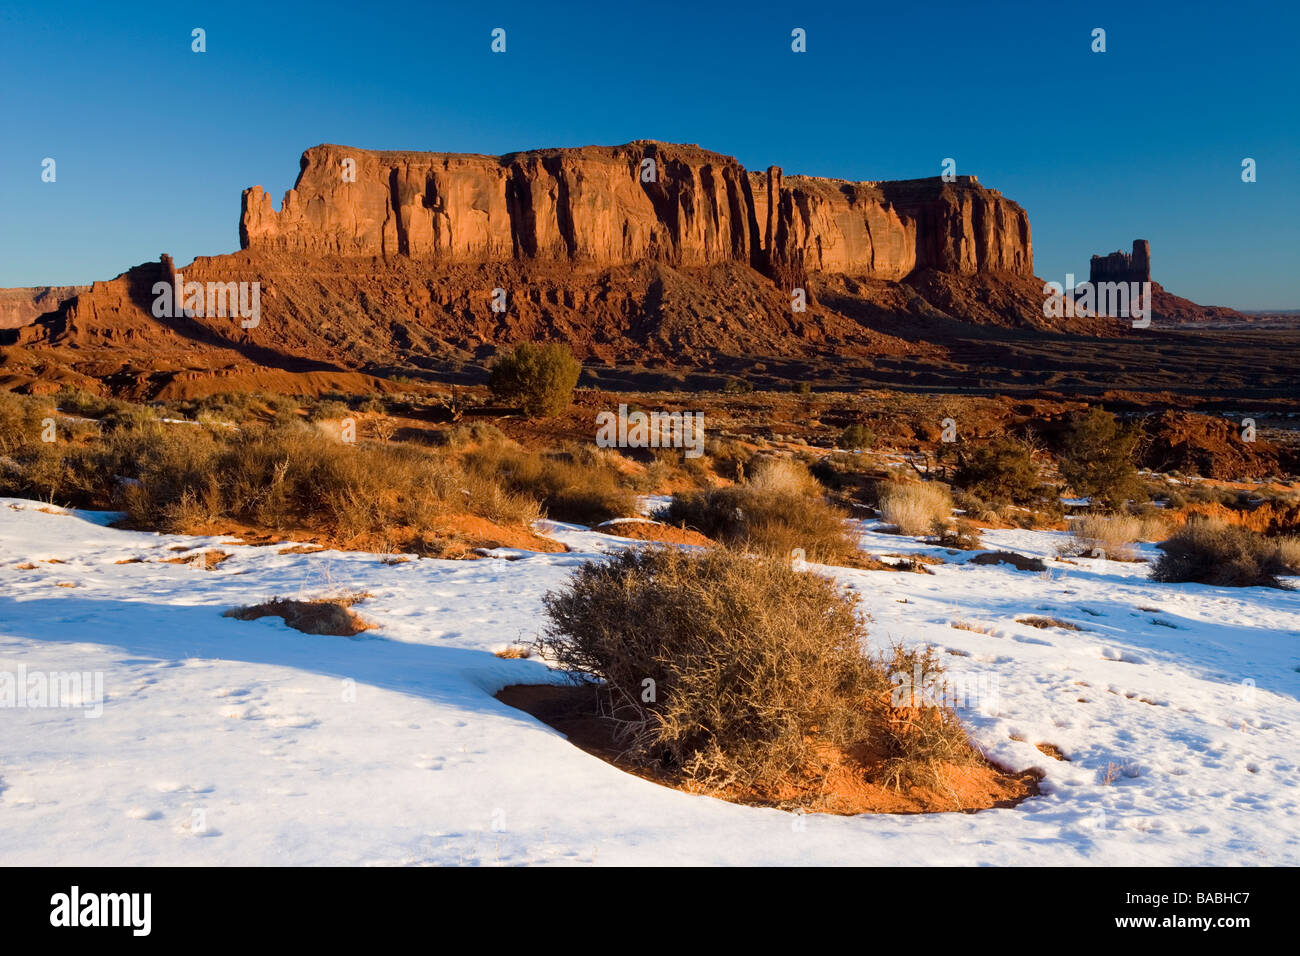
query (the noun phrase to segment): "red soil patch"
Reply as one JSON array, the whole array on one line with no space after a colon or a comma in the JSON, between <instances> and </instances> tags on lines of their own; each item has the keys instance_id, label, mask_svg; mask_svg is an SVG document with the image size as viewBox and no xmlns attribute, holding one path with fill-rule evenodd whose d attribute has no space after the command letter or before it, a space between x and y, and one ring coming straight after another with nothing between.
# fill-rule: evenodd
<instances>
[{"instance_id":1,"label":"red soil patch","mask_svg":"<svg viewBox=\"0 0 1300 956\"><path fill-rule=\"evenodd\" d=\"M599 715L599 688L593 685L544 684L508 686L496 695L502 702L526 712L564 734L577 747L643 779L686 792L700 792L746 806L804 806L817 812L847 815L866 813L920 813L957 811L968 812L997 807L1012 807L1038 793L1039 776L1034 770L1012 775L984 761L969 765L944 764L941 769L942 787L935 789L921 787L899 790L872 781L883 768L884 760L865 746L848 752L826 751L832 769L822 778L795 775L761 788L734 788L707 792L668 770L658 771L634 765L620 755L622 749L613 737L613 723Z\"/></svg>"},{"instance_id":2,"label":"red soil patch","mask_svg":"<svg viewBox=\"0 0 1300 956\"><path fill-rule=\"evenodd\" d=\"M503 547L547 553L561 553L569 550L563 543L541 536L528 529L501 525L477 516L465 514L443 516L432 531L436 536L454 538L464 542L468 548L494 548Z\"/></svg>"},{"instance_id":3,"label":"red soil patch","mask_svg":"<svg viewBox=\"0 0 1300 956\"><path fill-rule=\"evenodd\" d=\"M707 546L713 543L710 538L694 530L646 520L648 521L629 521L607 522L595 526L591 529L608 535L632 539L669 543Z\"/></svg>"}]
</instances>

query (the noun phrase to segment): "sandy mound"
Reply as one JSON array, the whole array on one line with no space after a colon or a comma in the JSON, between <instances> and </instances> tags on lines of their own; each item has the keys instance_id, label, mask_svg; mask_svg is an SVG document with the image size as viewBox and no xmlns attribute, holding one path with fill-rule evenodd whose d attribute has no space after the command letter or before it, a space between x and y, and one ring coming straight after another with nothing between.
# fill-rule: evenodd
<instances>
[{"instance_id":1,"label":"sandy mound","mask_svg":"<svg viewBox=\"0 0 1300 956\"><path fill-rule=\"evenodd\" d=\"M832 769L824 779L791 777L761 789L745 788L710 794L742 805L775 806L810 803L816 812L850 815L864 813L920 813L975 810L1013 806L1038 792L1038 774L1032 771L1012 775L987 763L971 766L945 766L942 771L943 786L936 790L920 787L899 791L872 781L885 761L865 746L850 753L828 753ZM641 767L633 767L620 757L621 748L612 735L613 722L598 716L598 688L592 685L544 684L507 686L496 696L503 702L528 713L564 734L574 745L629 772L674 789L692 792L692 787L669 772L653 773Z\"/></svg>"}]
</instances>

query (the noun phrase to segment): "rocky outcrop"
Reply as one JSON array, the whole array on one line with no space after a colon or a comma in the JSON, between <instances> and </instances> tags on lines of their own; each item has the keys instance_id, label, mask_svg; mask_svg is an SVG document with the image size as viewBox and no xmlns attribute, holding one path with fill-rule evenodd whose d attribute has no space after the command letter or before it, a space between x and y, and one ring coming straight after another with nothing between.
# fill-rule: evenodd
<instances>
[{"instance_id":1,"label":"rocky outcrop","mask_svg":"<svg viewBox=\"0 0 1300 956\"><path fill-rule=\"evenodd\" d=\"M1101 282L1146 282L1151 278L1149 241L1142 239L1134 240L1131 253L1117 251L1105 256L1093 255L1090 261L1090 282L1095 284Z\"/></svg>"},{"instance_id":2,"label":"rocky outcrop","mask_svg":"<svg viewBox=\"0 0 1300 956\"><path fill-rule=\"evenodd\" d=\"M895 281L920 268L968 275L992 270L1032 276L1032 249L1028 219L1022 208L969 177L883 182L855 182L784 175L778 167L750 173L735 159L695 147L640 141L621 146L539 150L497 156L365 150L325 144L304 152L298 179L277 212L270 196L257 186L244 191L240 230L242 248L256 252L379 257L461 263L541 260L610 267L648 260L685 268L742 262L782 282L813 271Z\"/></svg>"}]
</instances>

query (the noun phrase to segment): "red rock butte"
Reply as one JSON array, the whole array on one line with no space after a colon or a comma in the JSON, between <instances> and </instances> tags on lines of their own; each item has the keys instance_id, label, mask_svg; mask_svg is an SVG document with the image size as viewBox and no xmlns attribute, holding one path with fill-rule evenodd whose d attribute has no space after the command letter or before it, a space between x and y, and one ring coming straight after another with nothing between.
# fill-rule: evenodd
<instances>
[{"instance_id":1,"label":"red rock butte","mask_svg":"<svg viewBox=\"0 0 1300 956\"><path fill-rule=\"evenodd\" d=\"M427 259L451 263L477 263L512 260L564 261L606 267L648 260L687 267L741 262L782 281L813 271L895 281L924 268L964 275L993 271L1032 276L1030 225L1024 209L968 176L880 182L857 182L783 174L778 166L751 173L733 158L692 146L639 141L620 146L534 150L497 156L427 152L377 151L334 145L316 146L302 154L300 175L277 212L269 195L258 185L244 191L240 231L242 248L255 252Z\"/></svg>"}]
</instances>

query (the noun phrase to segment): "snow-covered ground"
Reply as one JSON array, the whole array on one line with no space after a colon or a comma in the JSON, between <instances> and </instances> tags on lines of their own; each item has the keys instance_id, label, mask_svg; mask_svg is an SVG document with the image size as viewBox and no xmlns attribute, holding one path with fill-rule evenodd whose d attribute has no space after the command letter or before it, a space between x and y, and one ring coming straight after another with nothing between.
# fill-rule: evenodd
<instances>
[{"instance_id":1,"label":"snow-covered ground","mask_svg":"<svg viewBox=\"0 0 1300 956\"><path fill-rule=\"evenodd\" d=\"M565 524L544 528L575 550L564 555L506 551L474 562L415 560L395 565L358 553L278 554L279 548L114 530L104 514L46 512L36 503L0 498L0 699L12 704L18 675L30 691L71 672L92 674L77 707L0 706L0 864L1300 864L1300 592L1148 583L1145 565L1082 559L1042 574L969 564L963 553L928 574L831 570L860 593L877 647L894 640L938 645L953 680L973 693L958 707L976 742L1006 766L1043 768L1045 794L1014 809L924 816L801 816L678 793L618 771L491 695L505 684L558 679L536 660L499 659L492 653L538 631L541 595L591 555L634 543ZM221 616L225 609L275 596L304 597L345 590L371 592L356 609L379 627L358 639L300 634L273 617L245 623ZM1052 558L1060 534L1004 530L985 534L985 546ZM876 554L939 550L877 531L863 523L862 546ZM185 549L221 548L232 556L212 570L168 562ZM1084 630L1040 629L1015 622L1029 614L1063 619ZM1069 763L1042 754L1036 743L1059 746Z\"/></svg>"}]
</instances>

